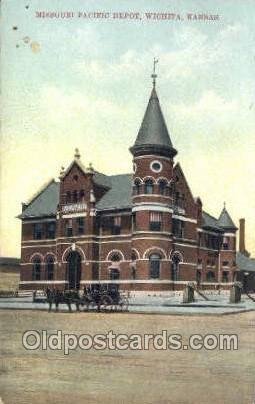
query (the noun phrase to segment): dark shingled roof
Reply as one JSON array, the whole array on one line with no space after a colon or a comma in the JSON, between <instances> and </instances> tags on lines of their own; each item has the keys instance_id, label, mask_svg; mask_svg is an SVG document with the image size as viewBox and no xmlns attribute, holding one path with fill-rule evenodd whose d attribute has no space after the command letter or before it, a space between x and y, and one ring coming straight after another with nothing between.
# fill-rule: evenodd
<instances>
[{"instance_id":1,"label":"dark shingled roof","mask_svg":"<svg viewBox=\"0 0 255 404\"><path fill-rule=\"evenodd\" d=\"M232 220L232 219L227 211L225 207L224 207L222 211L218 220L218 225L224 229L235 230L237 230L237 228Z\"/></svg>"},{"instance_id":2,"label":"dark shingled roof","mask_svg":"<svg viewBox=\"0 0 255 404\"><path fill-rule=\"evenodd\" d=\"M243 254L239 252L237 252L236 259L237 266L240 271L255 272L255 260L254 258L250 258Z\"/></svg>"},{"instance_id":3,"label":"dark shingled roof","mask_svg":"<svg viewBox=\"0 0 255 404\"><path fill-rule=\"evenodd\" d=\"M219 226L218 221L218 220L209 214L203 211L202 213L202 217L203 221L202 226L204 228L208 228L217 231L223 232L223 229Z\"/></svg>"},{"instance_id":4,"label":"dark shingled roof","mask_svg":"<svg viewBox=\"0 0 255 404\"><path fill-rule=\"evenodd\" d=\"M59 184L53 180L31 201L19 217L22 218L29 218L47 216L55 216L59 199Z\"/></svg>"},{"instance_id":5,"label":"dark shingled roof","mask_svg":"<svg viewBox=\"0 0 255 404\"><path fill-rule=\"evenodd\" d=\"M96 205L96 209L100 210L107 209L112 209L119 208L117 209L127 208L131 208L132 200L132 174L124 174L122 175L114 175L109 178L111 182L111 188L99 201Z\"/></svg>"},{"instance_id":6,"label":"dark shingled roof","mask_svg":"<svg viewBox=\"0 0 255 404\"><path fill-rule=\"evenodd\" d=\"M152 148L165 150L173 156L177 153L172 144L168 131L161 109L158 97L155 88L153 88L142 123L134 145L131 149L130 148L131 152L135 152L143 147L152 147Z\"/></svg>"},{"instance_id":7,"label":"dark shingled roof","mask_svg":"<svg viewBox=\"0 0 255 404\"><path fill-rule=\"evenodd\" d=\"M103 210L130 208L131 206L132 184L132 174L115 175L109 176L96 172L94 178L95 183L109 189L101 199L100 199L96 205L96 209ZM57 207L59 199L59 183L53 180L31 201L19 217L20 218L28 218L48 216L55 216L57 211Z\"/></svg>"}]
</instances>

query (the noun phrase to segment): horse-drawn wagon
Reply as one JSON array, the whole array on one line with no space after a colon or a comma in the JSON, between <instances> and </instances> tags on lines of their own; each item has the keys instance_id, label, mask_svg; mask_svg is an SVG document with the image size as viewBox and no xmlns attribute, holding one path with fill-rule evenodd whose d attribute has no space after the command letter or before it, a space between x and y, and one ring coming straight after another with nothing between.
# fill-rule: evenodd
<instances>
[{"instance_id":1,"label":"horse-drawn wagon","mask_svg":"<svg viewBox=\"0 0 255 404\"><path fill-rule=\"evenodd\" d=\"M54 303L58 312L59 304L67 304L69 311L72 312L72 304L75 304L77 311L80 311L81 306L84 311L96 311L100 312L115 311L128 311L128 295L120 290L118 284L109 283L105 284L95 283L97 284L90 284L84 287L83 291L71 290L60 291L56 289L46 289L46 300L49 304L49 310L50 312Z\"/></svg>"}]
</instances>

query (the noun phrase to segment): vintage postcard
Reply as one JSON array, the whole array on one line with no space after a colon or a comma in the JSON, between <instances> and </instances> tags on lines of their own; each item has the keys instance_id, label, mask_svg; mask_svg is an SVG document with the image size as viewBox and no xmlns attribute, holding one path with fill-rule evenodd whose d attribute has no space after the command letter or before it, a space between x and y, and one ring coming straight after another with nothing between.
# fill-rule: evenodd
<instances>
[{"instance_id":1,"label":"vintage postcard","mask_svg":"<svg viewBox=\"0 0 255 404\"><path fill-rule=\"evenodd\" d=\"M137 1L87 0L1 0L1 79L0 236L0 404L81 404L85 403L134 404L255 404L255 172L255 50L255 2L251 0L143 0Z\"/></svg>"}]
</instances>

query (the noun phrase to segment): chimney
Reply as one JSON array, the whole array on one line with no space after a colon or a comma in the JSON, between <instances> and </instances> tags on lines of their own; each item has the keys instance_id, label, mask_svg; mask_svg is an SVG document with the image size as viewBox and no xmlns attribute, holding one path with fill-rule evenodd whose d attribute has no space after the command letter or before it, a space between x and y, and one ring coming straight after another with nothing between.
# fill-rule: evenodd
<instances>
[{"instance_id":1,"label":"chimney","mask_svg":"<svg viewBox=\"0 0 255 404\"><path fill-rule=\"evenodd\" d=\"M247 256L249 256L249 254L246 249L245 246L245 219L243 218L242 217L239 221L239 252Z\"/></svg>"},{"instance_id":2,"label":"chimney","mask_svg":"<svg viewBox=\"0 0 255 404\"><path fill-rule=\"evenodd\" d=\"M245 219L243 218L242 217L239 221L239 252L244 254L245 252Z\"/></svg>"}]
</instances>

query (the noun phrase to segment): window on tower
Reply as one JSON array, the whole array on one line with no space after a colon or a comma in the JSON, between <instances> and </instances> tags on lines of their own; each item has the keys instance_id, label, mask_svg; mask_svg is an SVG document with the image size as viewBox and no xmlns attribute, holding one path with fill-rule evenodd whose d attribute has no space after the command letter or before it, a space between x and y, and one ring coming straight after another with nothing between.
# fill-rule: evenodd
<instances>
[{"instance_id":1,"label":"window on tower","mask_svg":"<svg viewBox=\"0 0 255 404\"><path fill-rule=\"evenodd\" d=\"M141 181L137 179L136 179L134 183L134 193L135 195L139 195L141 192L140 193L141 189Z\"/></svg>"},{"instance_id":2,"label":"window on tower","mask_svg":"<svg viewBox=\"0 0 255 404\"><path fill-rule=\"evenodd\" d=\"M144 189L144 193L147 194L153 194L154 187L153 182L151 179L149 179L145 181Z\"/></svg>"},{"instance_id":3,"label":"window on tower","mask_svg":"<svg viewBox=\"0 0 255 404\"><path fill-rule=\"evenodd\" d=\"M160 267L161 259L160 255L156 254L152 254L149 258L150 274L150 278L154 279L158 279L160 276Z\"/></svg>"},{"instance_id":4,"label":"window on tower","mask_svg":"<svg viewBox=\"0 0 255 404\"><path fill-rule=\"evenodd\" d=\"M184 236L184 222L180 220L176 219L172 219L172 231L174 236L179 238L183 238Z\"/></svg>"},{"instance_id":5,"label":"window on tower","mask_svg":"<svg viewBox=\"0 0 255 404\"><path fill-rule=\"evenodd\" d=\"M164 195L168 194L167 193L168 188L167 187L167 182L165 180L161 180L160 182L159 180L159 194Z\"/></svg>"},{"instance_id":6,"label":"window on tower","mask_svg":"<svg viewBox=\"0 0 255 404\"><path fill-rule=\"evenodd\" d=\"M162 229L162 212L150 212L150 222L149 229L152 231L161 231Z\"/></svg>"}]
</instances>

